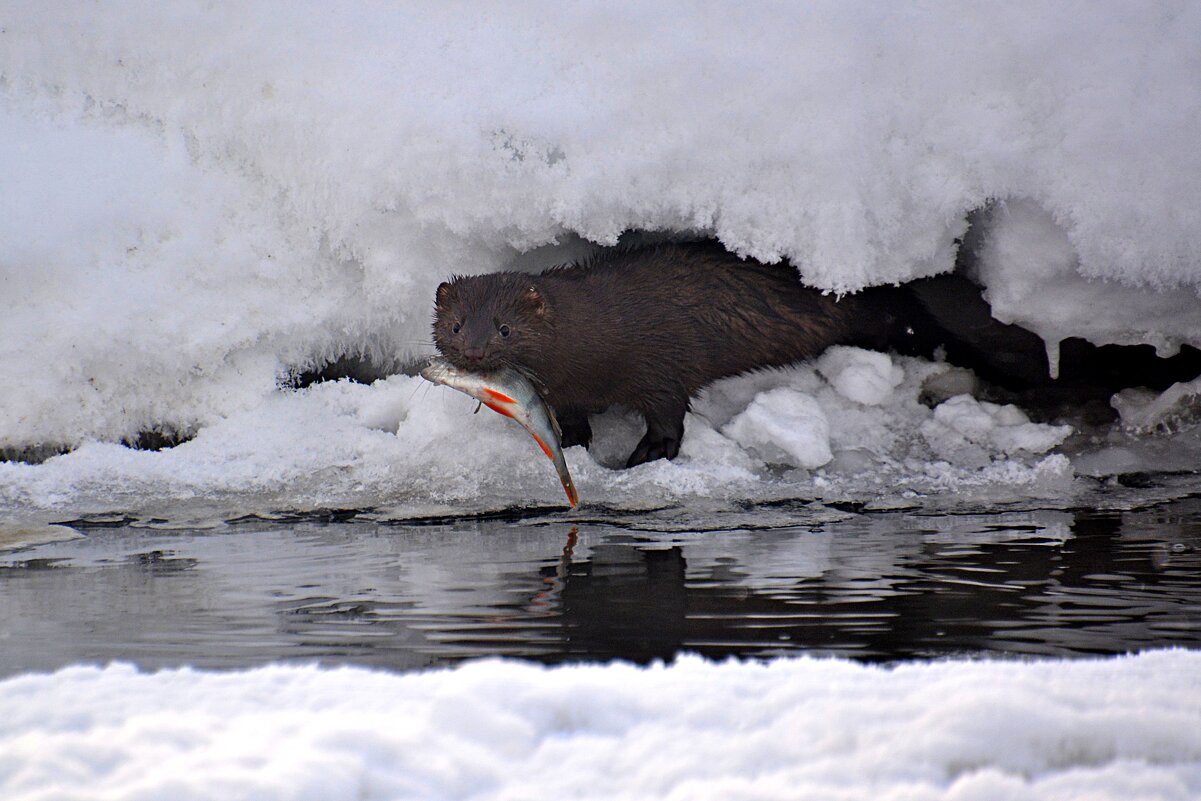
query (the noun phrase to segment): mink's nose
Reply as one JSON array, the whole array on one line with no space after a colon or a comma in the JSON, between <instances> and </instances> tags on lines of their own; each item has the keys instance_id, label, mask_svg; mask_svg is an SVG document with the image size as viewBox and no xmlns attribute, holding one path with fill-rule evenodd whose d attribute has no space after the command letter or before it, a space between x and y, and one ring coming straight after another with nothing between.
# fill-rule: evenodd
<instances>
[{"instance_id":1,"label":"mink's nose","mask_svg":"<svg viewBox=\"0 0 1201 801\"><path fill-rule=\"evenodd\" d=\"M470 347L463 350L463 354L466 359L471 362L478 362L482 360L484 355L484 349L477 347Z\"/></svg>"}]
</instances>

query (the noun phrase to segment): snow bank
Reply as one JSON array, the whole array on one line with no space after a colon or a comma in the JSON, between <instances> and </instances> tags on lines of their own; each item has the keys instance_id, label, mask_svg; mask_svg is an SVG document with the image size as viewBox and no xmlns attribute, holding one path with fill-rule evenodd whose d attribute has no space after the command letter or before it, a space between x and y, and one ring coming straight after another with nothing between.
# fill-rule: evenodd
<instances>
[{"instance_id":1,"label":"snow bank","mask_svg":"<svg viewBox=\"0 0 1201 801\"><path fill-rule=\"evenodd\" d=\"M629 228L711 233L739 252L766 259L792 258L810 284L843 290L947 271L968 212L997 197L1029 200L998 226L981 274L1001 312L1054 338L1078 332L1100 341L1198 342L1195 290L1201 281L1201 154L1194 141L1201 124L1201 6L1169 0L1120 9L1079 3L924 4L921 8L839 3L742 5L737 12L687 3L435 4L261 2L231 9L200 2L53 3L9 8L0 31L0 278L7 313L0 316L0 447L112 441L155 426L190 432L267 403L281 375L343 353L422 349L433 288L449 271L488 271L541 244L611 243ZM1108 299L1098 315L1094 288L1142 287L1137 314ZM1040 232L1025 250L1009 246L1033 226Z\"/></svg>"},{"instance_id":2,"label":"snow bank","mask_svg":"<svg viewBox=\"0 0 1201 801\"><path fill-rule=\"evenodd\" d=\"M257 406L205 426L193 440L160 452L134 451L118 444L90 443L38 465L0 462L0 508L44 522L62 515L120 512L177 519L191 515L224 518L278 509L383 507L397 517L481 512L517 505L565 506L553 468L522 428L488 411L473 415L474 400L421 379L398 376L370 385L328 381L297 392L275 393ZM947 365L841 348L834 359L720 381L703 393L688 416L680 457L627 470L618 469L642 434L642 419L617 411L596 419L593 451L570 447L565 454L587 514L598 508L623 509L801 498L911 505L915 496L955 489L959 501L971 502L973 487L992 488L989 499L1071 498L1073 471L1064 455L1043 453L1067 434L1068 427L1029 423L1018 409L978 403L969 397L952 398L932 410L918 401L925 382L948 371ZM885 380L901 379L878 404L857 403L844 394L879 390Z\"/></svg>"},{"instance_id":3,"label":"snow bank","mask_svg":"<svg viewBox=\"0 0 1201 801\"><path fill-rule=\"evenodd\" d=\"M1186 801L1201 794L1201 654L1174 650L1101 661L955 662L875 668L845 661L808 659L714 664L693 657L646 669L625 665L545 668L493 660L417 675L275 666L239 673L206 673L187 670L140 674L128 666L72 667L53 674L19 676L0 683L0 794L11 801L96 798L249 799L512 799L533 797L743 799L1065 799Z\"/></svg>"},{"instance_id":4,"label":"snow bank","mask_svg":"<svg viewBox=\"0 0 1201 801\"><path fill-rule=\"evenodd\" d=\"M1002 198L983 219L977 272L1000 316L1032 327L1053 343L1069 333L1115 342L1200 343L1201 221L1201 83L1201 6L1166 0L1125 12L1084 2L896 7L831 3L698 9L694 4L431 4L262 2L237 8L133 2L119 5L60 3L10 9L0 21L0 371L0 448L77 448L40 466L0 464L0 504L9 509L103 511L189 502L260 509L334 504L470 510L557 499L527 441L484 415L463 423L464 406L400 377L371 388L338 385L296 394L279 389L289 375L343 354L428 352L431 293L447 273L548 265L634 229L713 234L741 254L795 260L806 282L841 291L949 270L967 212ZM1040 456L1060 434L997 422L981 440L916 403L921 381L940 368L847 349L829 353L818 366L728 382L697 402L679 462L613 474L637 437L635 421L616 413L598 422L597 454L568 454L585 497L622 506L703 497L894 497L989 484L1011 492L1062 493L1073 472L1062 455ZM169 453L139 453L110 444L153 428L199 436Z\"/></svg>"}]
</instances>

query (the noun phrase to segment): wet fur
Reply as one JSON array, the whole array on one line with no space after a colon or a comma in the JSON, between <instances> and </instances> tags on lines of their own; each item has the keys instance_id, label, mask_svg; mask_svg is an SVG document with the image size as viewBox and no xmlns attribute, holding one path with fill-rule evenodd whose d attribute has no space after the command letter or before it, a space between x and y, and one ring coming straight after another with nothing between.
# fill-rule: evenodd
<instances>
[{"instance_id":1,"label":"wet fur","mask_svg":"<svg viewBox=\"0 0 1201 801\"><path fill-rule=\"evenodd\" d=\"M694 243L610 252L586 263L555 268L538 275L511 272L455 277L438 288L433 336L440 353L462 370L487 371L507 363L531 377L556 412L564 431L564 446L590 442L589 416L618 404L642 413L648 431L629 458L628 466L678 454L688 402L701 388L718 379L764 367L781 366L816 356L834 342L882 348L892 339L897 323L889 304L889 290L872 290L839 299L802 286L793 267L739 259L714 243ZM501 337L500 326L509 325L509 337Z\"/></svg>"}]
</instances>

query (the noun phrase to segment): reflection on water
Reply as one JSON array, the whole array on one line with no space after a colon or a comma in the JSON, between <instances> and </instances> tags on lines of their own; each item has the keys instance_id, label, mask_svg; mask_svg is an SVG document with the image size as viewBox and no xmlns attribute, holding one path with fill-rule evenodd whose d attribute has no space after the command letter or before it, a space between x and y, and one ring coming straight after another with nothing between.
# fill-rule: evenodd
<instances>
[{"instance_id":1,"label":"reflection on water","mask_svg":"<svg viewBox=\"0 0 1201 801\"><path fill-rule=\"evenodd\" d=\"M773 530L653 533L597 523L572 527L553 518L400 526L358 520L243 521L203 530L164 530L120 524L82 525L83 538L0 553L0 675L85 661L127 660L149 667L188 664L211 668L242 667L274 660L310 660L409 669L487 655L521 656L541 661L669 658L682 651L756 657L801 652L878 660L984 653L1073 655L1114 653L1170 645L1201 648L1201 500L1185 500L1143 511L932 516L877 514Z\"/></svg>"}]
</instances>

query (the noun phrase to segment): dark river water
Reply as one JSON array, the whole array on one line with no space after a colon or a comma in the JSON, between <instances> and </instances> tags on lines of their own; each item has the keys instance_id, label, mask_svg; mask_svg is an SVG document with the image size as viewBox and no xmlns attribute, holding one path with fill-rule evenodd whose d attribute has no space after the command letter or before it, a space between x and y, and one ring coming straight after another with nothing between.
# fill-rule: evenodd
<instances>
[{"instance_id":1,"label":"dark river water","mask_svg":"<svg viewBox=\"0 0 1201 801\"><path fill-rule=\"evenodd\" d=\"M576 522L552 514L520 520L472 520L419 525L373 521L352 513L275 520L251 519L191 529L77 520L80 538L0 553L0 676L84 662L131 661L148 668L189 664L205 668L240 668L277 660L346 663L405 670L493 654L545 661L670 659L681 652L750 657L805 653L879 661L959 655L1096 655L1168 646L1201 647L1201 500L1187 499L1136 511L1059 511L965 515L866 514L761 530L647 531L613 521Z\"/></svg>"}]
</instances>

